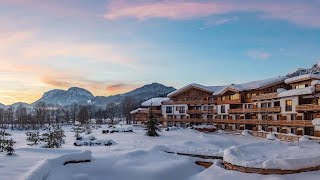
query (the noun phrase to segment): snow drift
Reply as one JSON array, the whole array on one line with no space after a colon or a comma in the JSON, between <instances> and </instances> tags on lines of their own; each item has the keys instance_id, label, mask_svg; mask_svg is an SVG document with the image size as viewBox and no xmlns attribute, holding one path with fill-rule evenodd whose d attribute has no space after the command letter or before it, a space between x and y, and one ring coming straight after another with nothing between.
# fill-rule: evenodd
<instances>
[{"instance_id":1,"label":"snow drift","mask_svg":"<svg viewBox=\"0 0 320 180\"><path fill-rule=\"evenodd\" d=\"M88 151L82 151L82 152L66 154L56 158L51 159L47 159L41 162L30 171L21 178L21 180L43 180L49 175L50 171L54 169L64 165L64 163L72 161L76 161L91 160L92 158L91 156L92 152L87 150Z\"/></svg>"}]
</instances>

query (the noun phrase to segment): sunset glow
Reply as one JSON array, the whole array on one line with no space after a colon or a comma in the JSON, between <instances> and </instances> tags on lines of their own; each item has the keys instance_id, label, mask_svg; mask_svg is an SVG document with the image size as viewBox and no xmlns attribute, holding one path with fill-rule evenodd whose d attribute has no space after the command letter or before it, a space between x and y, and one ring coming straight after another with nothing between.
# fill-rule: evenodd
<instances>
[{"instance_id":1,"label":"sunset glow","mask_svg":"<svg viewBox=\"0 0 320 180\"><path fill-rule=\"evenodd\" d=\"M178 88L186 84L194 82L208 85L237 83L283 75L300 67L307 67L320 60L320 0L305 1L291 0L278 1L274 0L256 1L250 0L202 1L190 0L186 1L178 0L147 1L143 0L134 1L124 0L72 0L68 1L56 0L0 0L0 102L7 105L17 102L24 102L31 103L40 98L44 92L53 89L67 89L74 86L85 88L95 95L106 96L126 92L148 83L157 82ZM273 65L273 68L264 68Z\"/></svg>"}]
</instances>

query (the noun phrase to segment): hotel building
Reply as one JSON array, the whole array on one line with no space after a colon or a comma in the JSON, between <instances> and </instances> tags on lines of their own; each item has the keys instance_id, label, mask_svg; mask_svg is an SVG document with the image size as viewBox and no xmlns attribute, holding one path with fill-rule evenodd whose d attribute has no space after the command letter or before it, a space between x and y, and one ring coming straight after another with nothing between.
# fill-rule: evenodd
<instances>
[{"instance_id":1,"label":"hotel building","mask_svg":"<svg viewBox=\"0 0 320 180\"><path fill-rule=\"evenodd\" d=\"M167 98L155 98L142 103L143 108L140 108L131 112L133 123L140 124L146 122L149 110L152 109L156 114L163 126L181 126L186 127L194 125L207 124L214 125L220 129L229 130L246 130L275 132L300 135L320 136L320 119L320 74L308 74L290 78L284 76L246 83L240 84L233 84L225 86L205 86L197 84L190 84L175 91L169 94Z\"/></svg>"}]
</instances>

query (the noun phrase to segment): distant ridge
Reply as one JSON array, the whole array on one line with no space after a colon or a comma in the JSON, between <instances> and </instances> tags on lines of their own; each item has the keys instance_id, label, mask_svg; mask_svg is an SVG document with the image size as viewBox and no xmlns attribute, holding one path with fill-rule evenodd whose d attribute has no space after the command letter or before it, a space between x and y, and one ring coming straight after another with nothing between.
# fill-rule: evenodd
<instances>
[{"instance_id":1,"label":"distant ridge","mask_svg":"<svg viewBox=\"0 0 320 180\"><path fill-rule=\"evenodd\" d=\"M287 74L287 78L288 76L289 78L298 76L306 74L316 74L320 73L320 66L318 62L317 64L315 64L310 68L298 68L295 72Z\"/></svg>"},{"instance_id":2,"label":"distant ridge","mask_svg":"<svg viewBox=\"0 0 320 180\"><path fill-rule=\"evenodd\" d=\"M122 102L125 97L130 96L134 98L138 104L151 98L158 97L163 97L167 96L167 94L172 92L177 89L172 87L168 87L164 85L157 83L151 83L153 84L148 84L129 92L121 94L110 96L95 96L89 91L85 89L77 87L72 87L67 90L54 89L44 93L42 97L38 100L31 104L24 103L20 102L9 105L15 108L21 105L24 107L30 107L34 106L37 102L44 102L51 105L64 106L70 105L76 103L80 105L88 105L105 106L110 103L114 103L118 104ZM0 108L9 107L0 103Z\"/></svg>"}]
</instances>

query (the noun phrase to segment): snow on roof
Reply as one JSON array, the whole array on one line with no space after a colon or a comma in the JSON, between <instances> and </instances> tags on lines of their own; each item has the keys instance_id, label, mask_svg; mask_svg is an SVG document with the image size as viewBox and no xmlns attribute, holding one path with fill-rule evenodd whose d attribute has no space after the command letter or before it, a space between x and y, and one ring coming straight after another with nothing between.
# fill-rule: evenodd
<instances>
[{"instance_id":1,"label":"snow on roof","mask_svg":"<svg viewBox=\"0 0 320 180\"><path fill-rule=\"evenodd\" d=\"M137 109L136 109L130 112L130 114L133 114L141 112L145 113L149 111L149 108L139 108Z\"/></svg>"},{"instance_id":2,"label":"snow on roof","mask_svg":"<svg viewBox=\"0 0 320 180\"><path fill-rule=\"evenodd\" d=\"M320 126L320 118L317 118L313 120L312 123L314 126Z\"/></svg>"},{"instance_id":3,"label":"snow on roof","mask_svg":"<svg viewBox=\"0 0 320 180\"><path fill-rule=\"evenodd\" d=\"M250 90L257 89L271 85L277 83L284 81L287 78L285 76L281 76L274 78L270 78L262 80L254 81L246 83L238 84L227 85L221 86L204 86L199 84L193 83L183 87L167 95L170 97L183 91L191 87L199 88L200 89L213 93L213 95L218 95L225 91L227 89L232 89L238 91Z\"/></svg>"},{"instance_id":4,"label":"snow on roof","mask_svg":"<svg viewBox=\"0 0 320 180\"><path fill-rule=\"evenodd\" d=\"M158 98L153 98L143 102L141 105L145 107L156 106L161 106L162 102L167 101L168 101L171 99L166 97L165 98L161 97L156 97Z\"/></svg>"},{"instance_id":5,"label":"snow on roof","mask_svg":"<svg viewBox=\"0 0 320 180\"><path fill-rule=\"evenodd\" d=\"M285 91L278 94L279 99L280 98L283 97L287 97L294 96L303 95L312 94L315 90L314 86L310 86L310 87L298 89L294 89Z\"/></svg>"},{"instance_id":6,"label":"snow on roof","mask_svg":"<svg viewBox=\"0 0 320 180\"><path fill-rule=\"evenodd\" d=\"M193 83L191 84L190 84L174 91L168 94L168 97L170 97L177 94L182 92L187 89L193 87L204 90L204 91L208 91L208 92L212 93L224 87L225 86L206 86L194 83Z\"/></svg>"},{"instance_id":7,"label":"snow on roof","mask_svg":"<svg viewBox=\"0 0 320 180\"><path fill-rule=\"evenodd\" d=\"M313 80L311 83L312 86L319 85L320 85L320 80Z\"/></svg>"},{"instance_id":8,"label":"snow on roof","mask_svg":"<svg viewBox=\"0 0 320 180\"><path fill-rule=\"evenodd\" d=\"M226 90L228 89L232 89L238 91L242 91L249 90L258 89L277 83L282 82L287 78L284 76L280 76L280 77L264 79L264 80L253 81L251 82L239 84L237 84L226 86L218 91L217 91L212 95L218 95L222 93Z\"/></svg>"},{"instance_id":9,"label":"snow on roof","mask_svg":"<svg viewBox=\"0 0 320 180\"><path fill-rule=\"evenodd\" d=\"M285 82L287 84L288 84L301 81L312 79L320 79L320 74L304 74L306 75L302 75L286 79Z\"/></svg>"}]
</instances>

